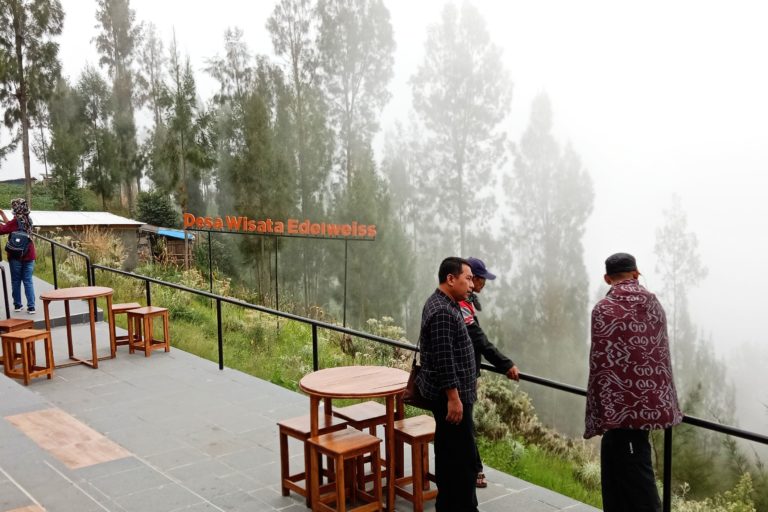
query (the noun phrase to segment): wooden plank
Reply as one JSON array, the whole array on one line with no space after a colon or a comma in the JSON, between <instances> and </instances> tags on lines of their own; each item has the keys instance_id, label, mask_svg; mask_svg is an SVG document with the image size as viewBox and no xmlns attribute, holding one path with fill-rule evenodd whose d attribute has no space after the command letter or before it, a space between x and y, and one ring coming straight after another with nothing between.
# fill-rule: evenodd
<instances>
[{"instance_id":1,"label":"wooden plank","mask_svg":"<svg viewBox=\"0 0 768 512\"><path fill-rule=\"evenodd\" d=\"M131 456L131 453L60 409L53 408L11 416L5 418L42 448L50 453L71 469L76 469Z\"/></svg>"}]
</instances>

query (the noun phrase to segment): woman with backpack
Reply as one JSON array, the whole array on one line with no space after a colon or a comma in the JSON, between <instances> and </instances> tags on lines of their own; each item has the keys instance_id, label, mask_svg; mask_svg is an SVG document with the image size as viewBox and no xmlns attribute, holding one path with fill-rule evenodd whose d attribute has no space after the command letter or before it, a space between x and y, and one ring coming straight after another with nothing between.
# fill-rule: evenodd
<instances>
[{"instance_id":1,"label":"woman with backpack","mask_svg":"<svg viewBox=\"0 0 768 512\"><path fill-rule=\"evenodd\" d=\"M9 238L5 248L7 255L10 269L12 285L12 295L15 313L23 310L21 295L21 286L23 282L27 305L28 314L35 314L35 293L32 278L36 256L35 247L30 235L33 225L29 215L30 211L25 198L12 199L11 205L14 217L9 221L4 211L0 208L0 214L4 223L0 224L0 234L8 234Z\"/></svg>"}]
</instances>

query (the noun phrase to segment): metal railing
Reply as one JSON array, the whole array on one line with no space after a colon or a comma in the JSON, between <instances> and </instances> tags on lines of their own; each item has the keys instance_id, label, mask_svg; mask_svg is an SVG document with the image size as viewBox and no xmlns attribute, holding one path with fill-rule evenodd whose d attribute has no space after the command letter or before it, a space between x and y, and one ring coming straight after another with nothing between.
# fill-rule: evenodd
<instances>
[{"instance_id":1,"label":"metal railing","mask_svg":"<svg viewBox=\"0 0 768 512\"><path fill-rule=\"evenodd\" d=\"M95 284L95 269L105 271L145 281L147 305L151 305L151 283L190 293L216 301L219 370L224 368L224 358L221 304L225 303L310 325L312 330L312 347L313 369L319 370L318 329L324 329L416 352L416 346L356 330L249 303L242 300L215 294L141 275L95 264L91 268L91 283ZM768 436L684 414L683 423L747 440L768 445ZM664 432L663 487L662 503L664 512L671 512L672 488L672 442L673 428L667 428ZM522 380L582 397L586 396L586 389L521 372L519 376ZM480 368L496 373L504 373L483 362Z\"/></svg>"},{"instance_id":2,"label":"metal railing","mask_svg":"<svg viewBox=\"0 0 768 512\"><path fill-rule=\"evenodd\" d=\"M56 246L85 258L88 285L96 285L96 269L143 281L145 285L146 300L148 306L152 304L151 285L155 284L215 300L217 317L218 366L221 371L224 367L224 354L222 312L221 306L224 303L299 322L311 326L313 370L319 370L319 345L318 329L324 329L415 352L416 346L368 333L249 303L245 301L212 293L113 268L91 263L90 259L86 254L35 233L35 236L50 243L53 255ZM683 422L693 426L758 443L768 445L768 436L688 415L684 415ZM664 430L663 495L662 504L664 512L671 512L672 490L672 447L673 427ZM519 376L521 380L582 397L586 396L586 390L576 386L521 372ZM483 363L480 368L495 373L503 373L490 365ZM8 308L7 293L5 299L6 311ZM3 285L5 288L5 275L3 271ZM54 268L54 281L57 273ZM55 255L53 261L55 267Z\"/></svg>"},{"instance_id":3,"label":"metal railing","mask_svg":"<svg viewBox=\"0 0 768 512\"><path fill-rule=\"evenodd\" d=\"M58 289L58 281L55 246L61 248L71 253L84 258L86 266L86 281L88 285L92 285L91 278L93 274L91 270L91 259L87 254L62 243L33 232L31 236L44 241L50 244L52 270L54 289Z\"/></svg>"}]
</instances>

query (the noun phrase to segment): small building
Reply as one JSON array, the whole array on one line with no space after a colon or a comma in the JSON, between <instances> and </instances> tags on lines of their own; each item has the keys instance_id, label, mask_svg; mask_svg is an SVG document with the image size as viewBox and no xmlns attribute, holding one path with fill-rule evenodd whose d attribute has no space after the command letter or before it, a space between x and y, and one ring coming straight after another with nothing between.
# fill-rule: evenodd
<instances>
[{"instance_id":1,"label":"small building","mask_svg":"<svg viewBox=\"0 0 768 512\"><path fill-rule=\"evenodd\" d=\"M150 259L153 255L155 259L161 259L174 264L183 265L185 262L185 247L187 252L188 261L192 262L193 256L193 250L195 238L194 234L178 229L168 228L145 224L139 228L139 253L142 258Z\"/></svg>"},{"instance_id":2,"label":"small building","mask_svg":"<svg viewBox=\"0 0 768 512\"><path fill-rule=\"evenodd\" d=\"M122 241L125 251L125 260L122 268L131 270L137 266L137 256L138 232L143 223L135 220L119 216L108 212L48 211L32 210L30 216L37 232L44 236L59 235L64 235L79 239L88 228L96 228L108 230ZM3 210L10 220L13 214L11 210Z\"/></svg>"}]
</instances>

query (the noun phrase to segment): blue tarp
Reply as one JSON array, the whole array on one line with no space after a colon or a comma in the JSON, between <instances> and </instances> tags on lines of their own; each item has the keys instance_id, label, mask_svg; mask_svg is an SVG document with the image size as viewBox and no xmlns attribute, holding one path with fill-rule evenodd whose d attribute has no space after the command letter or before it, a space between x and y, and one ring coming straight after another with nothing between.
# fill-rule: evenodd
<instances>
[{"instance_id":1,"label":"blue tarp","mask_svg":"<svg viewBox=\"0 0 768 512\"><path fill-rule=\"evenodd\" d=\"M184 231L182 230L163 228L158 228L157 233L159 235L169 237L169 238L184 239ZM191 233L187 234L188 239L193 240L195 239L195 235Z\"/></svg>"}]
</instances>

